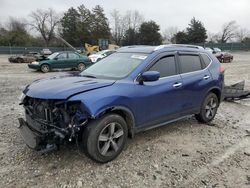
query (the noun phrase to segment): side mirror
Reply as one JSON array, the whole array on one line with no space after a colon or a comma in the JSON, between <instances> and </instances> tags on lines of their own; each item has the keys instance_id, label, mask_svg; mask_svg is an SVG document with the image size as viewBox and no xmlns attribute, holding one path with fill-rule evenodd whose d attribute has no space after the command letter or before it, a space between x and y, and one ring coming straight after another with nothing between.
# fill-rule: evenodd
<instances>
[{"instance_id":1,"label":"side mirror","mask_svg":"<svg viewBox=\"0 0 250 188\"><path fill-rule=\"evenodd\" d=\"M156 71L147 71L143 73L142 74L140 78L139 83L142 84L144 82L150 82L159 80L160 76L160 73Z\"/></svg>"},{"instance_id":2,"label":"side mirror","mask_svg":"<svg viewBox=\"0 0 250 188\"><path fill-rule=\"evenodd\" d=\"M54 60L58 60L58 57L55 57Z\"/></svg>"}]
</instances>

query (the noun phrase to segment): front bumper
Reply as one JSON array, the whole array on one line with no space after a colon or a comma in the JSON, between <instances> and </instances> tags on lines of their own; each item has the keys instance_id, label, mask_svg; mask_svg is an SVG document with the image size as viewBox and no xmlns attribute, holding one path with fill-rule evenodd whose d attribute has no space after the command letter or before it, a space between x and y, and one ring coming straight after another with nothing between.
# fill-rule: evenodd
<instances>
[{"instance_id":1,"label":"front bumper","mask_svg":"<svg viewBox=\"0 0 250 188\"><path fill-rule=\"evenodd\" d=\"M32 149L39 150L39 147L42 140L43 135L39 133L34 130L32 130L32 129L23 118L19 118L18 121L19 119L19 128L21 135L23 138L23 139L27 146L31 148Z\"/></svg>"},{"instance_id":2,"label":"front bumper","mask_svg":"<svg viewBox=\"0 0 250 188\"><path fill-rule=\"evenodd\" d=\"M42 153L46 153L55 150L57 150L59 145L63 144L65 136L60 132L55 130L46 130L46 126L34 120L28 115L26 113L26 122L23 118L19 118L19 129L22 137L27 146L32 149L39 151Z\"/></svg>"},{"instance_id":3,"label":"front bumper","mask_svg":"<svg viewBox=\"0 0 250 188\"><path fill-rule=\"evenodd\" d=\"M40 70L40 65L30 64L28 64L28 67L32 69L39 70Z\"/></svg>"}]
</instances>

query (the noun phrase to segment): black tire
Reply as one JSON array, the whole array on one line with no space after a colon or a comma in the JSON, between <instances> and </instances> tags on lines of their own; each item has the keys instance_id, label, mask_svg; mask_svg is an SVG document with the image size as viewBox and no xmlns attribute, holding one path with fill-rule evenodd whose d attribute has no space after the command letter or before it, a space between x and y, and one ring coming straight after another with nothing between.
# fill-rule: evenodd
<instances>
[{"instance_id":1,"label":"black tire","mask_svg":"<svg viewBox=\"0 0 250 188\"><path fill-rule=\"evenodd\" d=\"M205 98L201 107L200 112L200 113L195 115L196 119L200 122L203 123L207 123L213 120L217 112L217 110L219 106L219 101L217 96L213 93L209 93Z\"/></svg>"},{"instance_id":2,"label":"black tire","mask_svg":"<svg viewBox=\"0 0 250 188\"><path fill-rule=\"evenodd\" d=\"M78 70L81 71L85 70L86 68L85 64L83 63L79 63L77 67Z\"/></svg>"},{"instance_id":3,"label":"black tire","mask_svg":"<svg viewBox=\"0 0 250 188\"><path fill-rule=\"evenodd\" d=\"M41 67L41 71L44 73L46 73L50 71L50 66L47 64L43 64Z\"/></svg>"},{"instance_id":4,"label":"black tire","mask_svg":"<svg viewBox=\"0 0 250 188\"><path fill-rule=\"evenodd\" d=\"M88 157L97 162L101 163L105 163L110 161L116 158L122 151L127 141L128 134L128 130L127 125L124 119L120 115L114 114L107 114L100 118L89 123L83 133L82 146L83 150Z\"/></svg>"}]
</instances>

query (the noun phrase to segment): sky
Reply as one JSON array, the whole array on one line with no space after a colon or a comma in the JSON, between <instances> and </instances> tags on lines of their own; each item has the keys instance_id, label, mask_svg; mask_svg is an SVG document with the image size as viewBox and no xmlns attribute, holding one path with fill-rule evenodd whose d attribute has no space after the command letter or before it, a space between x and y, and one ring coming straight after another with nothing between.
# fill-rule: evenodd
<instances>
[{"instance_id":1,"label":"sky","mask_svg":"<svg viewBox=\"0 0 250 188\"><path fill-rule=\"evenodd\" d=\"M12 0L0 0L0 23L4 24L7 22L10 16L21 19L22 18L29 19L29 13L38 9L42 9L53 8L56 12L62 13L72 6L76 7L83 4L90 9L96 5L101 5L104 9L107 17L110 17L110 12L114 9L116 9L122 13L124 13L129 10L137 10L144 16L145 20L154 20L159 24L162 31L169 27L176 27L180 30L186 29L192 17L202 21L208 32L217 33L221 30L222 25L234 19L240 27L250 29L250 23L248 19L250 19L250 0L84 0Z\"/></svg>"}]
</instances>

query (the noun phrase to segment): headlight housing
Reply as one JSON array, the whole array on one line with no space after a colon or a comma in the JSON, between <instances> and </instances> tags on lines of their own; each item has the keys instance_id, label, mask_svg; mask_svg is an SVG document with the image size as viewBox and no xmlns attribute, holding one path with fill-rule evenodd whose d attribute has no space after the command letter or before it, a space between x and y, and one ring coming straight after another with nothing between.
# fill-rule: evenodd
<instances>
[{"instance_id":1,"label":"headlight housing","mask_svg":"<svg viewBox=\"0 0 250 188\"><path fill-rule=\"evenodd\" d=\"M36 65L39 65L39 62L35 61L30 64Z\"/></svg>"},{"instance_id":2,"label":"headlight housing","mask_svg":"<svg viewBox=\"0 0 250 188\"><path fill-rule=\"evenodd\" d=\"M94 58L91 59L92 62L96 62L96 59Z\"/></svg>"},{"instance_id":3,"label":"headlight housing","mask_svg":"<svg viewBox=\"0 0 250 188\"><path fill-rule=\"evenodd\" d=\"M23 103L23 99L24 100L26 96L22 91L22 93L19 97L19 102L22 103Z\"/></svg>"}]
</instances>

